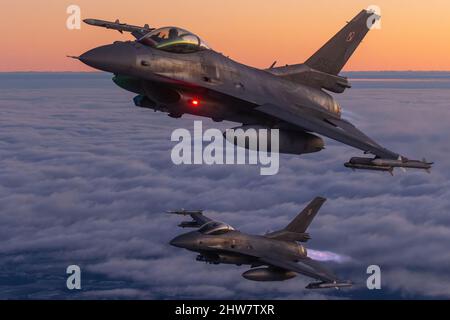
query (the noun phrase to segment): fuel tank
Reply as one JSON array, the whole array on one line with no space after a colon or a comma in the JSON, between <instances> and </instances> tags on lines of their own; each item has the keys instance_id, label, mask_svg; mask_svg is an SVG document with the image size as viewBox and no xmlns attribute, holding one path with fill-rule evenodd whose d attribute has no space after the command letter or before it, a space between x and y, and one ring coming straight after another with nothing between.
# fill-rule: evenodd
<instances>
[{"instance_id":1,"label":"fuel tank","mask_svg":"<svg viewBox=\"0 0 450 320\"><path fill-rule=\"evenodd\" d=\"M324 143L323 139L315 135L301 131L292 131L279 129L279 153L292 154L305 154L319 152L324 148ZM252 150L257 150L261 149L261 142L265 146L267 146L266 150L272 150L272 138L271 129L261 126L255 126L248 125L234 128L234 134L232 135L224 131L224 136L229 142L241 147ZM261 129L267 129L267 136L263 136L259 134Z\"/></svg>"},{"instance_id":2,"label":"fuel tank","mask_svg":"<svg viewBox=\"0 0 450 320\"><path fill-rule=\"evenodd\" d=\"M255 281L282 281L294 278L297 274L295 272L289 271L280 270L271 268L255 268L257 269L252 269L245 272L242 275L245 279Z\"/></svg>"}]
</instances>

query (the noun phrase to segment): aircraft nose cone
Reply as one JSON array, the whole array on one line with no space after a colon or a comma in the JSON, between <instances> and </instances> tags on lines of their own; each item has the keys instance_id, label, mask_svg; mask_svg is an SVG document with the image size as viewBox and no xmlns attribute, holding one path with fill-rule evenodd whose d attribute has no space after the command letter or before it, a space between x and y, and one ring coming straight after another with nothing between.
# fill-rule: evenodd
<instances>
[{"instance_id":1,"label":"aircraft nose cone","mask_svg":"<svg viewBox=\"0 0 450 320\"><path fill-rule=\"evenodd\" d=\"M180 236L178 236L170 241L170 245L177 247L182 247L183 242L181 238L183 237Z\"/></svg>"},{"instance_id":2,"label":"aircraft nose cone","mask_svg":"<svg viewBox=\"0 0 450 320\"><path fill-rule=\"evenodd\" d=\"M128 43L116 43L109 45L101 46L88 51L83 54L79 57L80 61L93 68L108 72L117 73L123 72L133 67L135 60L136 53L134 47Z\"/></svg>"},{"instance_id":3,"label":"aircraft nose cone","mask_svg":"<svg viewBox=\"0 0 450 320\"><path fill-rule=\"evenodd\" d=\"M185 234L176 237L170 241L170 245L180 248L190 249L194 247L195 247L195 242L196 238L190 234Z\"/></svg>"}]
</instances>

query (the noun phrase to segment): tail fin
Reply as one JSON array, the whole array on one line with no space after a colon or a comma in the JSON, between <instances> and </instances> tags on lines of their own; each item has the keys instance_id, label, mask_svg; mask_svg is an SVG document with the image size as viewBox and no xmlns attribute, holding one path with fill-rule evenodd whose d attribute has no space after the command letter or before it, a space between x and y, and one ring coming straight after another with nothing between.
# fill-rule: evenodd
<instances>
[{"instance_id":1,"label":"tail fin","mask_svg":"<svg viewBox=\"0 0 450 320\"><path fill-rule=\"evenodd\" d=\"M307 229L316 215L323 204L327 200L321 197L317 197L311 201L305 209L301 212L299 214L284 230L290 232L301 233L305 233Z\"/></svg>"},{"instance_id":2,"label":"tail fin","mask_svg":"<svg viewBox=\"0 0 450 320\"><path fill-rule=\"evenodd\" d=\"M298 215L287 227L282 230L277 231L264 235L268 238L286 241L296 241L305 242L309 240L310 238L309 234L306 231L326 199L321 197L317 197L311 201L305 209L301 212Z\"/></svg>"},{"instance_id":3,"label":"tail fin","mask_svg":"<svg viewBox=\"0 0 450 320\"><path fill-rule=\"evenodd\" d=\"M312 68L329 74L336 75L340 72L356 49L369 31L371 26L375 24L381 17L369 10L363 10L355 17L342 29L311 57L304 63Z\"/></svg>"}]
</instances>

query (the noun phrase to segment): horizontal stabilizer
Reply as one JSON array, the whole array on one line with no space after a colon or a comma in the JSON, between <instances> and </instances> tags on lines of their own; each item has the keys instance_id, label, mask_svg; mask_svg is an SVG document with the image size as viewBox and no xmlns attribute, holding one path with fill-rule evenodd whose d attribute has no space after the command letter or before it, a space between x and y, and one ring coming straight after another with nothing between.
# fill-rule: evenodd
<instances>
[{"instance_id":1,"label":"horizontal stabilizer","mask_svg":"<svg viewBox=\"0 0 450 320\"><path fill-rule=\"evenodd\" d=\"M351 88L351 85L347 78L322 72L314 69L304 64L297 64L286 66L266 69L266 71L276 76L298 84L300 84L315 88L328 90L335 93L343 93L346 89Z\"/></svg>"}]
</instances>

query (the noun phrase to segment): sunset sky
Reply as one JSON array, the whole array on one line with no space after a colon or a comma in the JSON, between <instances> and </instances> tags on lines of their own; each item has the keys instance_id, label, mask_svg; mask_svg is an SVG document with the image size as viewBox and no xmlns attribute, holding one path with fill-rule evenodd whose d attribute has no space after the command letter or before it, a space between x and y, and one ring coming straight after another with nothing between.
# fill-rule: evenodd
<instances>
[{"instance_id":1,"label":"sunset sky","mask_svg":"<svg viewBox=\"0 0 450 320\"><path fill-rule=\"evenodd\" d=\"M199 35L210 44L212 48L229 56L235 60L258 67L268 67L275 59L281 64L301 63L306 59L363 8L373 5L381 7L382 21L381 30L372 31L346 67L345 70L450 70L450 2L446 0L411 1L403 0L378 0L374 1L358 0L335 1L329 0L302 1L298 0L229 0L225 1L197 0L154 0L150 1L130 0L98 0L94 1L80 0L63 1L59 0L17 0L3 3L0 22L2 33L2 50L0 62L0 71L92 71L78 62L67 59L65 55L78 55L93 47L119 40L131 39L130 35L83 25L80 31L66 29L67 7L73 3L81 7L82 18L96 18L110 20L120 18L121 22L142 25L146 23L153 27L175 25L189 30Z\"/></svg>"}]
</instances>

